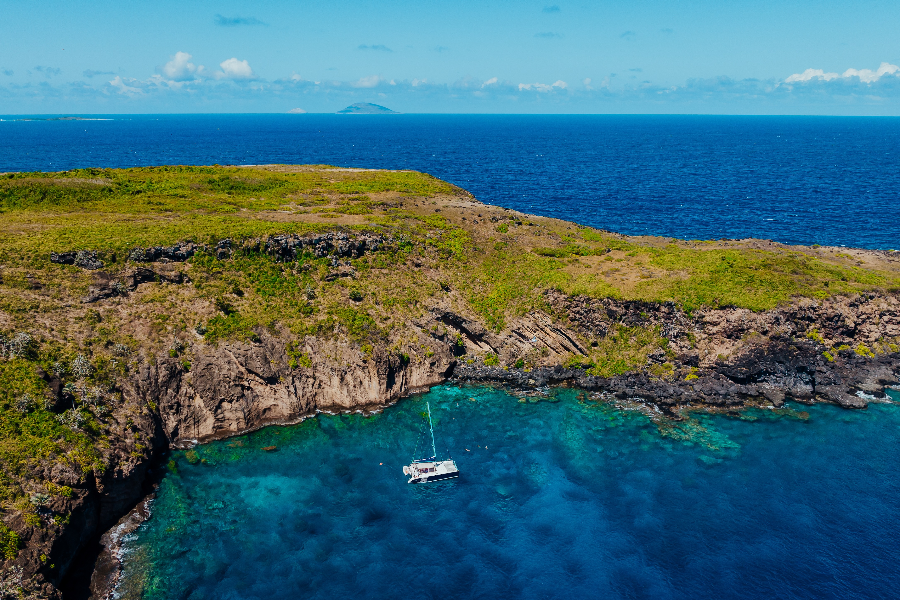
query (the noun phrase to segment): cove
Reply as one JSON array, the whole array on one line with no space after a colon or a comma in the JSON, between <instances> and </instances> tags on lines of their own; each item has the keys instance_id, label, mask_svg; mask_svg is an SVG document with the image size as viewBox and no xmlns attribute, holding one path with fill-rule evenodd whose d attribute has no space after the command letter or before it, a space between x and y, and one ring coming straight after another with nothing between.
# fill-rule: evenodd
<instances>
[{"instance_id":1,"label":"cove","mask_svg":"<svg viewBox=\"0 0 900 600\"><path fill-rule=\"evenodd\" d=\"M404 400L376 415L320 415L291 427L276 427L174 453L152 508L152 517L128 538L118 597L155 599L438 598L878 598L891 597L900 583L900 501L897 459L900 448L900 404L875 404L859 412L824 404L718 415L697 413L677 424L570 389L550 389L544 397L522 397L501 389L446 385ZM439 454L450 453L463 473L457 481L409 486L401 469L424 444L423 414L426 400L431 403Z\"/></svg>"}]
</instances>

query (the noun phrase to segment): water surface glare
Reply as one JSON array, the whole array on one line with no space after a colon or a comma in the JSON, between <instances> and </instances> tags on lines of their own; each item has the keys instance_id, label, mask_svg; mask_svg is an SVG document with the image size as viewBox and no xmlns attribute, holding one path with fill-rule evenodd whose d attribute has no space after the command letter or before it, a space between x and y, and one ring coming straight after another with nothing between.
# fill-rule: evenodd
<instances>
[{"instance_id":1,"label":"water surface glare","mask_svg":"<svg viewBox=\"0 0 900 600\"><path fill-rule=\"evenodd\" d=\"M573 390L560 389L536 403L493 388L443 386L374 415L319 416L292 427L274 427L173 455L178 470L163 478L151 518L130 539L120 597L183 599L410 598L888 598L900 590L897 457L900 446L900 405L879 403L862 412L821 405L779 411L753 410L740 416L697 416L674 427L660 428L644 414L596 402ZM461 479L424 486L409 486L400 469L424 443L422 415L427 399L432 405L440 454L450 451L462 471Z\"/></svg>"}]
</instances>

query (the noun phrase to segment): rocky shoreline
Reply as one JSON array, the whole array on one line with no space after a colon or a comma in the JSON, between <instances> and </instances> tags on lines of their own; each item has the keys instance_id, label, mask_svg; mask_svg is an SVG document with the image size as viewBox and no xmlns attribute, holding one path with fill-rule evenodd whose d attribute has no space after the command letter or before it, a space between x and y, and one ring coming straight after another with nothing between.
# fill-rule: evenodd
<instances>
[{"instance_id":1,"label":"rocky shoreline","mask_svg":"<svg viewBox=\"0 0 900 600\"><path fill-rule=\"evenodd\" d=\"M428 361L405 361L383 349L368 359L357 358L337 372L332 365L314 363L300 372L287 366L282 341L262 332L259 344L226 344L207 348L190 373L180 370L175 360L160 356L155 365L144 364L128 383L127 395L137 399L156 399L160 408L144 425L160 441L155 454L160 457L170 448L239 434L268 425L296 422L320 412L363 412L380 410L401 398L443 383L502 385L517 390L538 390L551 386L571 386L625 400L652 405L673 419L682 408L719 410L749 407L779 407L789 400L803 403L830 402L849 409L864 409L870 401L887 400L884 389L900 382L900 354L894 342L878 342L900 336L900 301L893 295L871 295L802 302L759 314L732 308L710 309L687 315L673 306L547 294L552 313L528 314L514 321L501 333L488 332L479 322L437 307L415 326L421 334L438 343ZM614 324L639 322L658 326L669 335L669 355L649 355L646 369L605 378L561 363L560 359L601 338ZM100 493L120 499L115 505L123 515L143 497L139 483L148 477L147 464L120 465L119 477L97 489ZM522 343L544 347L547 363L531 369L489 366L475 357L489 351L502 357L522 350ZM106 535L93 597L106 597L118 545L111 533ZM311 357L335 353L335 340L309 339ZM112 529L117 531L136 519L133 512ZM654 364L667 364L664 376L653 375ZM117 512L107 500L108 519ZM828 348L842 348L831 355Z\"/></svg>"}]
</instances>

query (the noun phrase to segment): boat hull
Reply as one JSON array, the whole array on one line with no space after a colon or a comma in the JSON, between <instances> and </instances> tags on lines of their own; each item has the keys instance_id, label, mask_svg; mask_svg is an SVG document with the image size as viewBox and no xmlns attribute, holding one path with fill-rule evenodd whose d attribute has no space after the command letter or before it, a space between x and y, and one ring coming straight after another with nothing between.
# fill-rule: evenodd
<instances>
[{"instance_id":1,"label":"boat hull","mask_svg":"<svg viewBox=\"0 0 900 600\"><path fill-rule=\"evenodd\" d=\"M419 484L433 482L450 479L457 478L459 477L459 473L457 472L456 473L438 474L432 475L427 477L414 479L409 481L410 484Z\"/></svg>"}]
</instances>

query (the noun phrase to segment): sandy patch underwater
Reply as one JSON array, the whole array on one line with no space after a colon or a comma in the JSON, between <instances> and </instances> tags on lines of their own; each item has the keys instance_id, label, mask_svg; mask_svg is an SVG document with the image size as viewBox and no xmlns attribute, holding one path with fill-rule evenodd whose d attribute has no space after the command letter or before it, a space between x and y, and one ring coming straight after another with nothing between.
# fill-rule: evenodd
<instances>
[{"instance_id":1,"label":"sandy patch underwater","mask_svg":"<svg viewBox=\"0 0 900 600\"><path fill-rule=\"evenodd\" d=\"M862 412L821 405L778 411L747 411L740 416L698 415L673 427L660 427L643 414L591 400L577 390L557 389L538 402L488 387L441 386L374 415L319 416L292 427L275 427L173 454L174 468L162 481L152 515L128 540L125 573L118 589L121 598L572 598L876 598L889 596L898 584L900 485L894 473L900 441L900 404L877 404ZM423 486L409 486L400 468L425 444L422 415L426 398L432 404L439 455L449 451L463 472L459 480Z\"/></svg>"}]
</instances>

